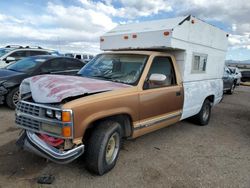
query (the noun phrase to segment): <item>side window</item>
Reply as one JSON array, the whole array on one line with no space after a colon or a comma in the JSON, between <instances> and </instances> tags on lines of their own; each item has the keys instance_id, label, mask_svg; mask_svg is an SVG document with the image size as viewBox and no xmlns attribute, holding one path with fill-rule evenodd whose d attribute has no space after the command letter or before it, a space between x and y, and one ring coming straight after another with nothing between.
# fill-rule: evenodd
<instances>
[{"instance_id":1,"label":"side window","mask_svg":"<svg viewBox=\"0 0 250 188\"><path fill-rule=\"evenodd\" d=\"M82 55L76 55L75 58L78 59L82 59L81 56Z\"/></svg>"},{"instance_id":2,"label":"side window","mask_svg":"<svg viewBox=\"0 0 250 188\"><path fill-rule=\"evenodd\" d=\"M49 55L49 53L45 51L30 51L30 56L44 55Z\"/></svg>"},{"instance_id":3,"label":"side window","mask_svg":"<svg viewBox=\"0 0 250 188\"><path fill-rule=\"evenodd\" d=\"M62 60L63 59L53 59L48 61L42 66L41 71L44 73L51 73L60 71L64 71L65 69L64 63L65 64Z\"/></svg>"},{"instance_id":4,"label":"side window","mask_svg":"<svg viewBox=\"0 0 250 188\"><path fill-rule=\"evenodd\" d=\"M193 56L192 71L190 72L195 73L202 73L206 71L207 59L207 54L202 54L194 53Z\"/></svg>"},{"instance_id":5,"label":"side window","mask_svg":"<svg viewBox=\"0 0 250 188\"><path fill-rule=\"evenodd\" d=\"M173 67L172 62L170 57L162 57L158 56L160 57L155 57L150 68L147 76L147 80L149 81L145 82L144 89L148 89L164 87L174 85L176 84L176 80L174 68ZM165 76L166 78L164 81L158 84L157 82L151 82L149 79L152 74L160 74Z\"/></svg>"},{"instance_id":6,"label":"side window","mask_svg":"<svg viewBox=\"0 0 250 188\"><path fill-rule=\"evenodd\" d=\"M84 63L83 62L72 59L64 59L63 63L64 62L65 63L64 67L65 65L65 70L69 70L80 69L84 66Z\"/></svg>"},{"instance_id":7,"label":"side window","mask_svg":"<svg viewBox=\"0 0 250 188\"><path fill-rule=\"evenodd\" d=\"M88 56L87 55L83 55L83 59L88 59Z\"/></svg>"},{"instance_id":8,"label":"side window","mask_svg":"<svg viewBox=\"0 0 250 188\"><path fill-rule=\"evenodd\" d=\"M20 59L28 56L28 55L27 51L21 50L19 51L13 52L13 53L9 55L9 57L13 57L17 59Z\"/></svg>"}]
</instances>

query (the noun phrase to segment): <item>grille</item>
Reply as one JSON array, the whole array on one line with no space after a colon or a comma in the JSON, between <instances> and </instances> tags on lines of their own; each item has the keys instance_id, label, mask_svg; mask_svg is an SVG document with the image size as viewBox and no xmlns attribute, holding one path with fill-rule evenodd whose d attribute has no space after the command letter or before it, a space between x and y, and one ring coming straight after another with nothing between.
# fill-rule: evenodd
<instances>
[{"instance_id":1,"label":"grille","mask_svg":"<svg viewBox=\"0 0 250 188\"><path fill-rule=\"evenodd\" d=\"M35 130L33 131L38 131L40 126L40 122L37 121L32 119L21 116L16 116L16 123L20 125L18 126L24 127L28 129Z\"/></svg>"},{"instance_id":2,"label":"grille","mask_svg":"<svg viewBox=\"0 0 250 188\"><path fill-rule=\"evenodd\" d=\"M29 103L19 102L17 106L17 111L19 111L23 113L29 114L30 115L39 116L40 109L41 109L40 107Z\"/></svg>"}]
</instances>

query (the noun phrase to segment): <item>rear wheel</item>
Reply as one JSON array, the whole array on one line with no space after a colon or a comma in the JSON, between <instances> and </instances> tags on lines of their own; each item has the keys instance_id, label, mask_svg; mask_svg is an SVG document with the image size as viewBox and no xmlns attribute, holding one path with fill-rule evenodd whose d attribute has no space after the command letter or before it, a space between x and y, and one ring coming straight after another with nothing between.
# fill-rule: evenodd
<instances>
[{"instance_id":1,"label":"rear wheel","mask_svg":"<svg viewBox=\"0 0 250 188\"><path fill-rule=\"evenodd\" d=\"M199 113L192 118L193 122L196 124L203 126L208 124L211 114L211 104L209 100L207 99L206 99L203 104L201 109Z\"/></svg>"},{"instance_id":2,"label":"rear wheel","mask_svg":"<svg viewBox=\"0 0 250 188\"><path fill-rule=\"evenodd\" d=\"M19 101L19 87L15 87L17 88L14 88L7 94L6 99L7 106L12 109L15 109L17 104Z\"/></svg>"},{"instance_id":3,"label":"rear wheel","mask_svg":"<svg viewBox=\"0 0 250 188\"><path fill-rule=\"evenodd\" d=\"M117 122L108 120L99 123L91 134L86 146L86 166L88 170L96 174L101 175L111 170L115 165L118 158L119 153L121 144L121 125Z\"/></svg>"}]
</instances>

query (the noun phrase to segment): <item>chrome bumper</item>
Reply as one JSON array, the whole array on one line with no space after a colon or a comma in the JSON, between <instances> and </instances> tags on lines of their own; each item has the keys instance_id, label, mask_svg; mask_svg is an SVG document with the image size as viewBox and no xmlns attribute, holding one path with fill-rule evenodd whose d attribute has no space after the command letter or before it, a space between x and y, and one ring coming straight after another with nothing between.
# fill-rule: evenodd
<instances>
[{"instance_id":1,"label":"chrome bumper","mask_svg":"<svg viewBox=\"0 0 250 188\"><path fill-rule=\"evenodd\" d=\"M81 145L77 147L67 151L63 151L59 150L56 148L51 146L39 138L35 133L28 131L26 131L19 139L17 142L18 145L31 152L48 159L52 161L57 163L64 164L68 163L74 160L84 153L84 145Z\"/></svg>"}]
</instances>

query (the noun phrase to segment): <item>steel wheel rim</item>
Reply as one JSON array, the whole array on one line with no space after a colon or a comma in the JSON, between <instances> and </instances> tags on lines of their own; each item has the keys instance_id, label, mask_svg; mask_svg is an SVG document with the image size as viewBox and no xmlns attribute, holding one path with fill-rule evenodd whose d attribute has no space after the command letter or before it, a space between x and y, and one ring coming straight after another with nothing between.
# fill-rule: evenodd
<instances>
[{"instance_id":1,"label":"steel wheel rim","mask_svg":"<svg viewBox=\"0 0 250 188\"><path fill-rule=\"evenodd\" d=\"M209 115L209 107L210 106L206 105L203 112L203 120L206 121L208 119Z\"/></svg>"},{"instance_id":2,"label":"steel wheel rim","mask_svg":"<svg viewBox=\"0 0 250 188\"><path fill-rule=\"evenodd\" d=\"M119 147L119 142L120 142L118 133L114 133L109 139L106 147L105 156L106 162L107 164L111 164L116 158L118 153Z\"/></svg>"},{"instance_id":3,"label":"steel wheel rim","mask_svg":"<svg viewBox=\"0 0 250 188\"><path fill-rule=\"evenodd\" d=\"M12 101L15 106L16 106L19 101L19 91L15 92L12 98Z\"/></svg>"}]
</instances>

